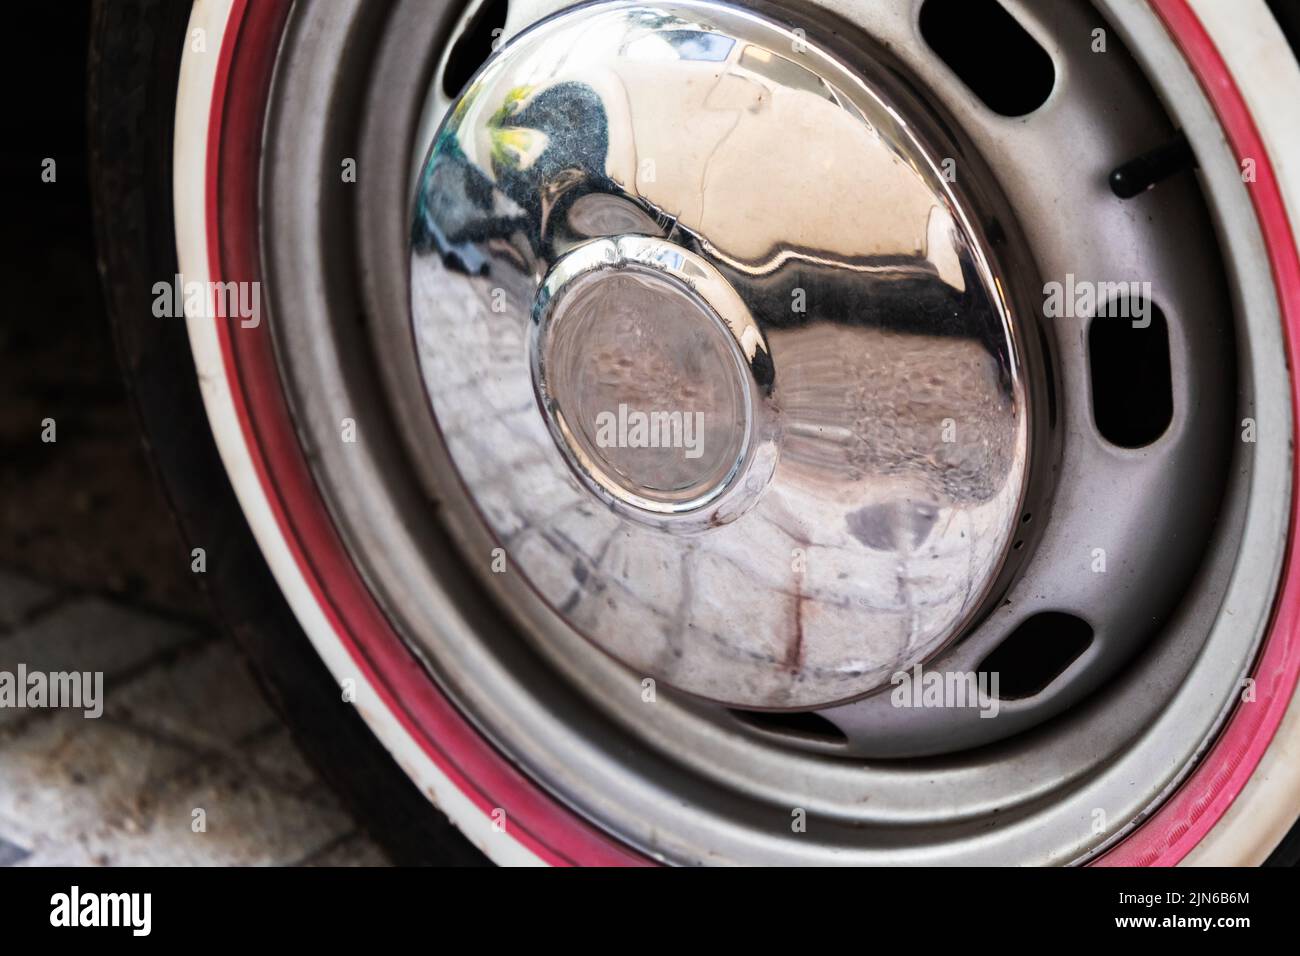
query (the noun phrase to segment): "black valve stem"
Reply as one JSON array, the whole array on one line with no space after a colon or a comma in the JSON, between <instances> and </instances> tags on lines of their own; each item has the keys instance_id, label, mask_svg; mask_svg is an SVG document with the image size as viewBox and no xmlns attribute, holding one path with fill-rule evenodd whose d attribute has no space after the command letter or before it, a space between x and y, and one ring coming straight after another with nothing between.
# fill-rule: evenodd
<instances>
[{"instance_id":1,"label":"black valve stem","mask_svg":"<svg viewBox=\"0 0 1300 956\"><path fill-rule=\"evenodd\" d=\"M1185 136L1180 133L1174 140L1124 163L1113 170L1108 177L1110 186L1115 195L1122 199L1129 199L1143 192L1177 172L1197 166L1196 159Z\"/></svg>"}]
</instances>

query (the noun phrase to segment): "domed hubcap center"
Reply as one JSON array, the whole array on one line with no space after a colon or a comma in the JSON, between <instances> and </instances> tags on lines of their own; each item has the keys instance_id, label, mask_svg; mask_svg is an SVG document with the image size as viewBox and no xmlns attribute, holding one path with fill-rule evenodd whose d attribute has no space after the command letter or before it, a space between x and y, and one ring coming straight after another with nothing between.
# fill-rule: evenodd
<instances>
[{"instance_id":1,"label":"domed hubcap center","mask_svg":"<svg viewBox=\"0 0 1300 956\"><path fill-rule=\"evenodd\" d=\"M666 242L629 237L588 243L558 261L538 293L531 350L534 385L551 433L572 469L592 491L628 515L666 516L697 511L722 496L743 472L751 447L755 409L754 384L742 348L730 327L683 274L688 264L703 278L709 273L688 253Z\"/></svg>"}]
</instances>

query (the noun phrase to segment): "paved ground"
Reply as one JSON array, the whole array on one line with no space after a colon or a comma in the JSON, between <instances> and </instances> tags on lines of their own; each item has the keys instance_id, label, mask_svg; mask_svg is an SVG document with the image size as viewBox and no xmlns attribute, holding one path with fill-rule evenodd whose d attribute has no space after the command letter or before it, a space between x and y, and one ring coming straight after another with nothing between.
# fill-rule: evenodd
<instances>
[{"instance_id":1,"label":"paved ground","mask_svg":"<svg viewBox=\"0 0 1300 956\"><path fill-rule=\"evenodd\" d=\"M358 829L304 762L227 639L182 618L140 610L119 600L47 586L9 571L0 570L0 671L14 672L20 662L30 670L103 670L104 715L92 720L79 711L0 708L0 865L212 865L384 865L383 855ZM196 810L206 821L206 832L195 832Z\"/></svg>"},{"instance_id":2,"label":"paved ground","mask_svg":"<svg viewBox=\"0 0 1300 956\"><path fill-rule=\"evenodd\" d=\"M12 221L0 234L6 313L0 324L0 681L22 663L32 670L101 670L106 703L102 717L87 720L80 711L0 708L0 864L285 864L382 863L382 857L312 773L249 676L233 645L217 633L189 572L189 547L180 539L146 458L120 373L100 294L87 179L84 100L88 5L84 2L33 10L27 34L60 37L48 50L49 98L21 102L0 153ZM57 159L57 182L39 181L44 157ZM40 440L45 420L57 422L57 442ZM207 832L194 832L194 810L204 810Z\"/></svg>"}]
</instances>

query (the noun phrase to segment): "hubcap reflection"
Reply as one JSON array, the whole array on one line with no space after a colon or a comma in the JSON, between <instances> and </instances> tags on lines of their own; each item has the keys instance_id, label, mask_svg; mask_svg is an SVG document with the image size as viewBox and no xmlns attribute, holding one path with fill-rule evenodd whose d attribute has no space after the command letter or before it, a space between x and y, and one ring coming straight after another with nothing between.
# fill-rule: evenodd
<instances>
[{"instance_id":1,"label":"hubcap reflection","mask_svg":"<svg viewBox=\"0 0 1300 956\"><path fill-rule=\"evenodd\" d=\"M961 149L882 61L854 61L768 19L717 3L604 3L565 12L510 41L472 82L438 131L420 178L413 228L412 297L415 339L432 410L459 474L509 558L507 586L532 588L565 623L636 671L713 700L749 708L810 708L851 699L887 685L891 674L931 658L985 610L1005 580L1030 486L1032 417L1023 372L1030 343L1004 218L985 189L969 195L952 171Z\"/></svg>"}]
</instances>

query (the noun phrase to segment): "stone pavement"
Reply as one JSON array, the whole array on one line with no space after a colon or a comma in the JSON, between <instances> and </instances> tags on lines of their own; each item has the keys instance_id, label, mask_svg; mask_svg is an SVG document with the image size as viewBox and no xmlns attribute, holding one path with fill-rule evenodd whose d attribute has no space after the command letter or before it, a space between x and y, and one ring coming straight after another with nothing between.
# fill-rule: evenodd
<instances>
[{"instance_id":1,"label":"stone pavement","mask_svg":"<svg viewBox=\"0 0 1300 956\"><path fill-rule=\"evenodd\" d=\"M99 671L103 671L103 714L90 719L79 709L0 708L0 865L386 865L384 855L358 828L300 756L287 731L267 705L230 640L180 616L144 609L116 599L51 586L0 568L0 671Z\"/></svg>"}]
</instances>

